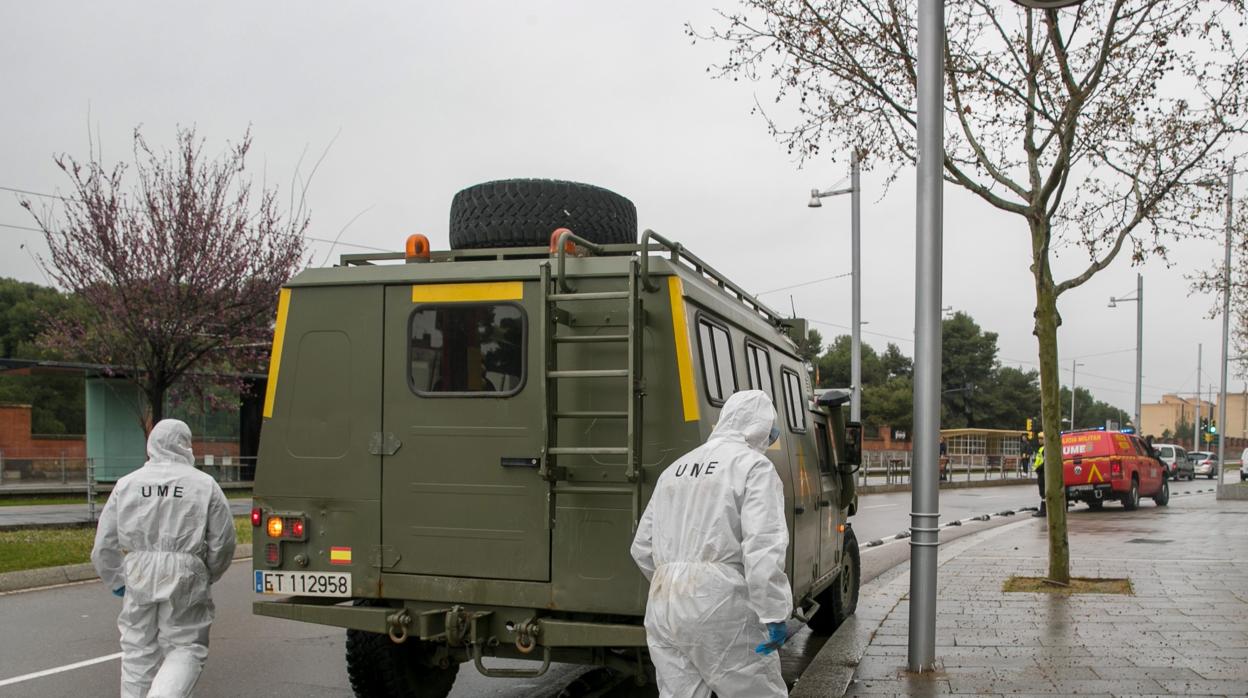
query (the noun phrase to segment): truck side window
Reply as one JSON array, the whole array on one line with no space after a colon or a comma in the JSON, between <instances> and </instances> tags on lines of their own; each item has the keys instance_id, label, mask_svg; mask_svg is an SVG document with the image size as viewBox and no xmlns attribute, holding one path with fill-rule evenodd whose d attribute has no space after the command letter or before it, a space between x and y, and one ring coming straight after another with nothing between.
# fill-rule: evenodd
<instances>
[{"instance_id":1,"label":"truck side window","mask_svg":"<svg viewBox=\"0 0 1248 698\"><path fill-rule=\"evenodd\" d=\"M411 316L409 338L409 381L412 389L421 396L468 394L500 396L514 394L523 386L525 373L525 316L521 307L511 304L456 304L418 306Z\"/></svg>"},{"instance_id":2,"label":"truck side window","mask_svg":"<svg viewBox=\"0 0 1248 698\"><path fill-rule=\"evenodd\" d=\"M704 378L709 399L712 404L722 405L725 399L737 390L729 333L726 328L699 317L698 323L699 333L699 345L702 359Z\"/></svg>"},{"instance_id":3,"label":"truck side window","mask_svg":"<svg viewBox=\"0 0 1248 698\"><path fill-rule=\"evenodd\" d=\"M746 339L745 347L747 362L747 376L750 388L764 391L774 402L775 397L773 387L769 353L762 347Z\"/></svg>"},{"instance_id":4,"label":"truck side window","mask_svg":"<svg viewBox=\"0 0 1248 698\"><path fill-rule=\"evenodd\" d=\"M827 424L816 422L816 438L820 472L824 474L833 474L832 465L829 454L829 436Z\"/></svg>"},{"instance_id":5,"label":"truck side window","mask_svg":"<svg viewBox=\"0 0 1248 698\"><path fill-rule=\"evenodd\" d=\"M786 412L790 429L795 432L802 433L806 432L805 413L804 407L805 401L802 392L800 377L790 369L782 368L781 370L785 399Z\"/></svg>"}]
</instances>

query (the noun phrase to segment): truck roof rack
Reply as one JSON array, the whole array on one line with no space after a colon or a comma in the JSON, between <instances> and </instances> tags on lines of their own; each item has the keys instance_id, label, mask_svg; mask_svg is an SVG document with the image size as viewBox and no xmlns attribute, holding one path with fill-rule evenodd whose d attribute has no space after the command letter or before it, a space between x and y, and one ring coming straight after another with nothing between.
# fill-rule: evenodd
<instances>
[{"instance_id":1,"label":"truck roof rack","mask_svg":"<svg viewBox=\"0 0 1248 698\"><path fill-rule=\"evenodd\" d=\"M672 241L647 228L638 244L580 244L599 256L640 256L642 268L642 281L650 292L657 288L648 279L649 259L652 253L667 253L671 263L684 266L714 285L722 292L756 313L778 328L787 328L790 320L763 303L759 299L730 280L677 242ZM428 263L493 260L538 259L558 256L561 270L566 253L566 245L555 245L553 240L550 248L532 246L503 248L467 249L429 252ZM407 258L404 252L370 252L341 255L339 266L370 266L377 262L403 261Z\"/></svg>"}]
</instances>

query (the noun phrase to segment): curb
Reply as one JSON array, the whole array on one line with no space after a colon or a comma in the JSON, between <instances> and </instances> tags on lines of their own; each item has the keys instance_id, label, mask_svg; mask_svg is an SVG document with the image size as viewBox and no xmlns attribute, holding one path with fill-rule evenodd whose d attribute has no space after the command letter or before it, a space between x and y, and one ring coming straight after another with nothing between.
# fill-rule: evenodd
<instances>
[{"instance_id":1,"label":"curb","mask_svg":"<svg viewBox=\"0 0 1248 698\"><path fill-rule=\"evenodd\" d=\"M26 530L59 529L95 528L98 522L85 519L77 520L58 522L34 522L10 524L0 524L0 531L17 531Z\"/></svg>"},{"instance_id":2,"label":"curb","mask_svg":"<svg viewBox=\"0 0 1248 698\"><path fill-rule=\"evenodd\" d=\"M99 578L91 562L76 564L0 573L0 594L31 590L46 587L93 580ZM237 560L252 557L252 544L242 544L237 546L233 560Z\"/></svg>"}]
</instances>

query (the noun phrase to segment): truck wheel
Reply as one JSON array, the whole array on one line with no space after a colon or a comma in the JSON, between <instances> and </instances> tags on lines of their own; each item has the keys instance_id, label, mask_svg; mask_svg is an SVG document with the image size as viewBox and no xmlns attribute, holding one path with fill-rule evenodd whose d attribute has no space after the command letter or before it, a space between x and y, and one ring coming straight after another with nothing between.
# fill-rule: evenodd
<instances>
[{"instance_id":1,"label":"truck wheel","mask_svg":"<svg viewBox=\"0 0 1248 698\"><path fill-rule=\"evenodd\" d=\"M843 543L840 573L832 585L819 594L816 600L821 606L820 611L811 618L808 624L812 631L821 635L831 635L855 611L858 599L860 580L860 555L857 541L852 529L847 527Z\"/></svg>"},{"instance_id":2,"label":"truck wheel","mask_svg":"<svg viewBox=\"0 0 1248 698\"><path fill-rule=\"evenodd\" d=\"M1167 480L1163 479L1161 488L1157 495L1153 497L1155 504L1160 507L1167 506L1170 494L1169 488Z\"/></svg>"},{"instance_id":3,"label":"truck wheel","mask_svg":"<svg viewBox=\"0 0 1248 698\"><path fill-rule=\"evenodd\" d=\"M346 638L346 655L348 674L351 686L357 698L444 698L451 692L459 667L457 663L444 669L432 663L433 648L431 644L412 639L402 644L394 644L387 635L349 629Z\"/></svg>"},{"instance_id":4,"label":"truck wheel","mask_svg":"<svg viewBox=\"0 0 1248 698\"><path fill-rule=\"evenodd\" d=\"M1128 511L1133 511L1137 509L1140 501L1139 486L1138 476L1132 475L1131 486L1129 491L1122 500L1124 508Z\"/></svg>"},{"instance_id":5,"label":"truck wheel","mask_svg":"<svg viewBox=\"0 0 1248 698\"><path fill-rule=\"evenodd\" d=\"M579 236L592 242L607 244L617 243L630 244L637 242L637 218L635 205L623 196L599 187L574 182L538 179L514 179L487 182L463 189L454 196L450 209L449 240L452 249L467 249L536 246L548 247L553 231L567 227Z\"/></svg>"}]
</instances>

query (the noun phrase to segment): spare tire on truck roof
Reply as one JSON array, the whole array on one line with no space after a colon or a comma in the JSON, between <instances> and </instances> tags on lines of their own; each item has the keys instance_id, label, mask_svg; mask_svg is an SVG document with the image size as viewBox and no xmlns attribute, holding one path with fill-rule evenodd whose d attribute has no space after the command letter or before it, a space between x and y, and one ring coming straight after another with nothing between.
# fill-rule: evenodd
<instances>
[{"instance_id":1,"label":"spare tire on truck roof","mask_svg":"<svg viewBox=\"0 0 1248 698\"><path fill-rule=\"evenodd\" d=\"M567 227L579 236L592 242L606 244L631 244L637 242L637 219L635 206L629 199L603 188L576 182L540 179L510 179L487 182L466 188L455 194L450 208L449 240L451 249L467 249L533 246L549 246L553 230Z\"/></svg>"}]
</instances>

